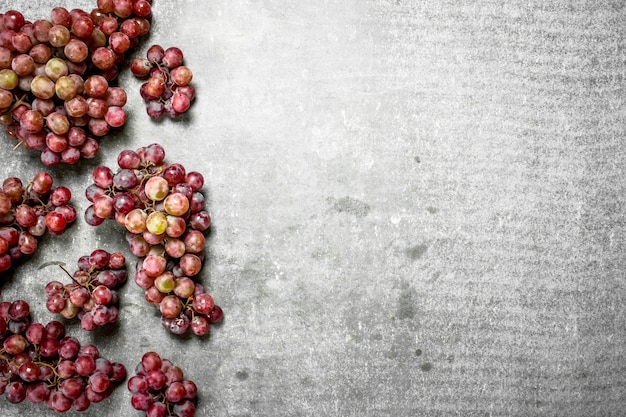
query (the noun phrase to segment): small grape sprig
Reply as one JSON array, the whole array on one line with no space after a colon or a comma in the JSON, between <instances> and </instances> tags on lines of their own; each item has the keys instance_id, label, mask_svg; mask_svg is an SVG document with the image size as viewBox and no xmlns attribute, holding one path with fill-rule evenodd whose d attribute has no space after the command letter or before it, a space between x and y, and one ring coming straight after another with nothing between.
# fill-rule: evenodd
<instances>
[{"instance_id":1,"label":"small grape sprig","mask_svg":"<svg viewBox=\"0 0 626 417\"><path fill-rule=\"evenodd\" d=\"M168 359L162 358L157 352L151 351L145 353L137 367L136 374L128 379L127 387L131 394L131 405L137 410L144 411L147 417L193 417L195 413L197 400L197 385L192 381L185 378L183 370Z\"/></svg>"},{"instance_id":2,"label":"small grape sprig","mask_svg":"<svg viewBox=\"0 0 626 417\"><path fill-rule=\"evenodd\" d=\"M52 176L46 172L39 172L24 186L22 180L17 177L10 177L5 179L0 190L0 273L7 271L19 260L26 255L31 255L37 251L39 239L46 235L57 236L63 234L69 225L75 222L77 215L76 210L70 202L72 195L71 191L65 186L54 186Z\"/></svg>"},{"instance_id":3,"label":"small grape sprig","mask_svg":"<svg viewBox=\"0 0 626 417\"><path fill-rule=\"evenodd\" d=\"M190 107L195 98L195 89L191 83L193 76L192 70L187 66L183 65L184 56L182 50L177 47L171 47L164 49L161 45L155 44L148 49L145 58L141 57L136 58L131 62L130 70L138 78L148 78L140 87L140 95L145 101L147 114L153 119L159 119L163 114L175 119L181 117Z\"/></svg>"},{"instance_id":4,"label":"small grape sprig","mask_svg":"<svg viewBox=\"0 0 626 417\"><path fill-rule=\"evenodd\" d=\"M87 410L94 403L98 403L109 397L117 386L126 379L127 373L125 366L121 363L111 361L101 355L97 347L92 344L81 344L79 340L72 336L66 336L66 328L61 322L53 320L45 324L31 321L30 306L24 299L11 302L0 302L0 341L2 345L0 349L0 391L9 403L20 403L26 400L35 404L43 404L53 411L59 412Z\"/></svg>"},{"instance_id":5,"label":"small grape sprig","mask_svg":"<svg viewBox=\"0 0 626 417\"><path fill-rule=\"evenodd\" d=\"M145 299L159 308L162 318L162 325L174 334L184 334L190 330L200 336L207 334L211 325L220 321L224 315L222 310L196 279L203 266L206 241L204 234L210 227L211 218L205 206L205 199L200 190L204 184L204 177L196 171L187 172L181 163L166 163L164 147L155 143L134 151L124 150L118 156L119 170L115 173L109 167L99 166L94 169L92 176L94 183L86 188L86 197L92 203L85 211L85 221L92 226L99 226L107 219L113 219L126 230L125 237L131 252L139 258L136 264L134 282L144 290Z\"/></svg>"},{"instance_id":6,"label":"small grape sprig","mask_svg":"<svg viewBox=\"0 0 626 417\"><path fill-rule=\"evenodd\" d=\"M61 267L72 280L68 285L56 280L48 282L45 287L46 306L49 311L55 314L59 314L66 319L79 318L83 330L92 331L99 327L117 321L119 314L118 304L119 300L119 288L127 281L126 261L124 255L120 252L110 253L102 249L96 249L89 255L81 256L78 261L78 269L72 275L65 268Z\"/></svg>"}]
</instances>

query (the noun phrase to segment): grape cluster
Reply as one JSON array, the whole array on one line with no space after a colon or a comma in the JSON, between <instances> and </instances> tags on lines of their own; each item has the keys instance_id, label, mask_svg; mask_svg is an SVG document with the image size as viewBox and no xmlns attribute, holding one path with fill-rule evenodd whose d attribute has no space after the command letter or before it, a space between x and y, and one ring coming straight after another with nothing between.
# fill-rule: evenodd
<instances>
[{"instance_id":1,"label":"grape cluster","mask_svg":"<svg viewBox=\"0 0 626 417\"><path fill-rule=\"evenodd\" d=\"M146 417L193 417L196 409L197 388L194 382L184 378L184 373L182 369L172 363L169 359L161 358L158 353L151 351L144 354L136 370L136 374L128 379L127 386L132 395L131 404L135 409L146 412Z\"/></svg>"},{"instance_id":2,"label":"grape cluster","mask_svg":"<svg viewBox=\"0 0 626 417\"><path fill-rule=\"evenodd\" d=\"M138 45L139 39L150 30L151 0L97 0L97 7L90 12L79 9L68 10L62 7L53 8L49 18L29 22L18 10L10 10L0 15L0 124L5 125L8 136L17 141L17 146L40 152L41 162L48 167L61 163L73 164L84 158L93 158L99 151L100 139L113 129L125 125L127 116L124 109L127 99L126 90L112 84L127 53Z\"/></svg>"},{"instance_id":3,"label":"grape cluster","mask_svg":"<svg viewBox=\"0 0 626 417\"><path fill-rule=\"evenodd\" d=\"M31 321L29 304L24 299L11 302L7 301L0 303L0 340L2 344L2 350L0 354L0 391L9 403L20 403L26 399L32 403L46 405L49 409L59 412L64 412L70 410L83 411L90 407L91 403L97 403L109 397L117 385L126 379L127 372L123 364L111 361L101 356L97 347L92 344L81 344L77 338L65 335L65 327L60 321L51 321L46 324Z\"/></svg>"},{"instance_id":4,"label":"grape cluster","mask_svg":"<svg viewBox=\"0 0 626 417\"><path fill-rule=\"evenodd\" d=\"M166 49L156 44L147 49L146 58L136 58L131 62L130 70L138 78L149 78L140 86L140 94L146 103L147 114L153 119L158 119L164 114L172 118L178 118L189 109L191 104L195 97L195 89L191 83L193 76L191 69L183 64L184 55L181 49L177 47L170 47Z\"/></svg>"},{"instance_id":5,"label":"grape cluster","mask_svg":"<svg viewBox=\"0 0 626 417\"><path fill-rule=\"evenodd\" d=\"M78 261L78 269L72 275L65 271L73 281L68 284L64 284L59 281L51 281L45 285L46 306L49 311L62 316L67 319L79 318L83 330L92 331L99 327L117 321L119 312L118 307L119 295L118 288L127 281L126 261L124 255L120 252L110 253L102 249L96 249L89 255L81 256Z\"/></svg>"},{"instance_id":6,"label":"grape cluster","mask_svg":"<svg viewBox=\"0 0 626 417\"><path fill-rule=\"evenodd\" d=\"M70 203L72 195L70 190L64 186L53 187L53 177L48 172L39 172L34 177L25 187L23 183L18 177L10 177L5 179L0 190L0 273L8 270L11 266L25 255L32 255L37 249L39 239L46 234L54 236L63 234L68 226L76 220L77 214L75 208Z\"/></svg>"},{"instance_id":7,"label":"grape cluster","mask_svg":"<svg viewBox=\"0 0 626 417\"><path fill-rule=\"evenodd\" d=\"M189 330L200 336L208 333L210 325L221 320L223 313L221 308L215 304L213 299L195 279L203 266L205 241L204 233L210 228L211 218L205 207L205 199L200 190L205 182L202 174L194 171L189 172L179 163L165 163L165 150L161 145L154 143L134 151L125 150L120 153L117 161L120 169L116 172L105 166L97 166L92 173L93 183L86 190L86 197L92 204L85 210L85 220L89 225L98 226L108 218L114 218L126 231L126 240L132 253L139 258L136 264L135 282L145 290L145 299L159 308L163 326L176 334L183 334Z\"/></svg>"}]
</instances>

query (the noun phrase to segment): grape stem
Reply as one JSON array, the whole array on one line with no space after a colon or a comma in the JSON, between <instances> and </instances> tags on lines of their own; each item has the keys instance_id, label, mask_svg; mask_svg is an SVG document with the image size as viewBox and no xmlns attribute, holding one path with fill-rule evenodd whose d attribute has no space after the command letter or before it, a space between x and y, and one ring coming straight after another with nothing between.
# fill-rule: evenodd
<instances>
[{"instance_id":1,"label":"grape stem","mask_svg":"<svg viewBox=\"0 0 626 417\"><path fill-rule=\"evenodd\" d=\"M14 151L18 149L18 148L24 144L24 141L20 139L16 145L11 149Z\"/></svg>"},{"instance_id":2,"label":"grape stem","mask_svg":"<svg viewBox=\"0 0 626 417\"><path fill-rule=\"evenodd\" d=\"M172 404L168 401L163 392L159 392L158 394L152 396L152 398L156 401L162 402L162 403L166 405L168 416L173 416Z\"/></svg>"},{"instance_id":3,"label":"grape stem","mask_svg":"<svg viewBox=\"0 0 626 417\"><path fill-rule=\"evenodd\" d=\"M80 286L82 286L82 284L75 279L72 274L70 274L68 270L63 266L62 265L58 265L70 278L73 282Z\"/></svg>"},{"instance_id":4,"label":"grape stem","mask_svg":"<svg viewBox=\"0 0 626 417\"><path fill-rule=\"evenodd\" d=\"M11 112L17 108L17 107L23 103L27 96L28 95L24 94L17 100L8 108L1 112L0 111L0 115L3 115Z\"/></svg>"},{"instance_id":5,"label":"grape stem","mask_svg":"<svg viewBox=\"0 0 626 417\"><path fill-rule=\"evenodd\" d=\"M40 365L45 366L51 369L53 373L53 377L52 375L47 381L49 385L47 386L52 387L58 387L60 384L59 380L61 379L60 375L58 374L56 366L53 365L45 362L38 361L33 363L37 364L35 365Z\"/></svg>"}]
</instances>

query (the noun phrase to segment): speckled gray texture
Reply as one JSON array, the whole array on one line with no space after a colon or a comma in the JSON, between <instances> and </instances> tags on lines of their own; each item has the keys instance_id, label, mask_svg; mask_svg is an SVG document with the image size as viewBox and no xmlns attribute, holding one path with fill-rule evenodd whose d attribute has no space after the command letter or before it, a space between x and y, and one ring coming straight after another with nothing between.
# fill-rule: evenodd
<instances>
[{"instance_id":1,"label":"speckled gray texture","mask_svg":"<svg viewBox=\"0 0 626 417\"><path fill-rule=\"evenodd\" d=\"M124 288L120 324L109 330L86 335L74 327L71 331L84 341L96 341L107 357L124 362L132 370L144 351L155 349L181 366L200 388L199 416L619 416L626 407L625 215L625 8L620 1L510 1L296 0L180 1L154 0L154 29L136 55L153 43L183 48L199 97L184 120L153 123L145 114L138 93L139 82L125 71L119 81L130 92L128 125L104 143L99 158L76 167L51 169L54 177L74 189L78 208L87 207L82 191L88 185L90 172L98 163L113 166L118 152L158 141L165 146L169 160L205 173L207 200L214 220L202 280L225 311L225 320L206 340L173 337L160 328L158 317L132 282ZM42 303L42 286L59 272L38 265L54 260L73 264L77 255L97 247L126 250L121 232L112 223L95 229L81 221L63 237L43 241L40 251L5 284L4 298L24 297L33 303L36 319L51 319ZM0 140L1 174L29 177L41 168L36 158ZM120 390L82 416L141 416L130 407L128 391ZM0 1L1 9L17 8L38 19L61 1ZM41 406L13 406L0 398L0 416L53 415ZM63 2L65 7L91 8L96 1Z\"/></svg>"}]
</instances>

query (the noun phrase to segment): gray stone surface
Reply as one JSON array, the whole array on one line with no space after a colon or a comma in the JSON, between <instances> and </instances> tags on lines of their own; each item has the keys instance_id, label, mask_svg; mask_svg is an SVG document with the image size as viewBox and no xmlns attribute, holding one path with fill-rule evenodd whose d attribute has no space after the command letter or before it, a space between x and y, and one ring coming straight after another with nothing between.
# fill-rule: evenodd
<instances>
[{"instance_id":1,"label":"gray stone surface","mask_svg":"<svg viewBox=\"0 0 626 417\"><path fill-rule=\"evenodd\" d=\"M181 366L200 388L199 416L618 416L626 406L624 277L625 221L625 9L619 1L452 1L330 0L307 2L288 0L154 1L154 30L136 54L140 56L151 43L181 47L194 74L199 97L183 121L149 121L138 93L139 81L124 72L119 81L129 92L129 120L122 132L104 140L100 157L76 167L51 169L55 179L75 190L75 204L83 211L87 203L82 193L96 164L114 165L118 152L158 141L166 148L168 159L205 173L207 200L214 220L202 279L227 316L207 339L173 337L159 327L159 319L132 281L124 288L120 325L88 335L73 326L70 331L84 341L95 341L109 358L124 362L131 370L146 350L156 350ZM126 250L121 232L112 224L93 229L81 221L63 237L45 241L36 256L5 283L3 299L28 298L39 320L51 319L42 302L43 284L60 273L39 266L54 259L72 265L78 255L97 247ZM0 175L30 177L41 168L36 158L2 140ZM34 19L44 17L57 5L90 9L96 1L0 1L0 9L18 8ZM122 389L82 416L141 416L129 406L129 393ZM41 406L11 405L0 398L1 416L53 415Z\"/></svg>"}]
</instances>

